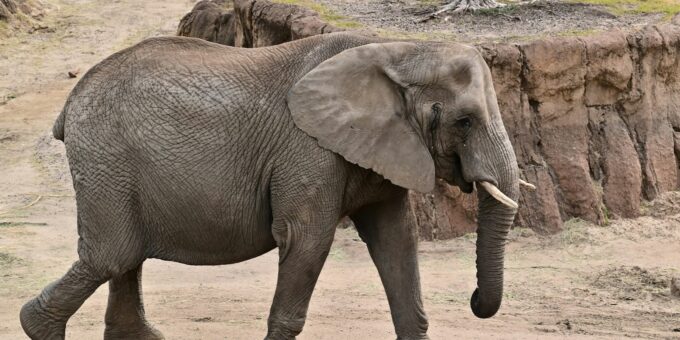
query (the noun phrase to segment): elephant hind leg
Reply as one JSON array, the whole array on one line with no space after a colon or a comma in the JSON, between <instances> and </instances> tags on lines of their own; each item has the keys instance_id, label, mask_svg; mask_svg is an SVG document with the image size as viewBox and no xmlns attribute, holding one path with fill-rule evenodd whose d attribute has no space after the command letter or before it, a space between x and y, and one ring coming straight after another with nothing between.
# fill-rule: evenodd
<instances>
[{"instance_id":1,"label":"elephant hind leg","mask_svg":"<svg viewBox=\"0 0 680 340\"><path fill-rule=\"evenodd\" d=\"M80 260L75 262L65 275L45 288L39 296L26 303L22 308L20 314L20 322L26 334L32 339L65 339L65 327L68 320L94 291L102 284L107 281L107 277L95 270L85 262Z\"/></svg>"},{"instance_id":2,"label":"elephant hind leg","mask_svg":"<svg viewBox=\"0 0 680 340\"><path fill-rule=\"evenodd\" d=\"M146 321L141 288L142 270L141 263L138 267L119 276L109 279L109 292L108 303L105 320L106 320L106 327L104 339L147 339L151 340L164 339L163 335Z\"/></svg>"}]
</instances>

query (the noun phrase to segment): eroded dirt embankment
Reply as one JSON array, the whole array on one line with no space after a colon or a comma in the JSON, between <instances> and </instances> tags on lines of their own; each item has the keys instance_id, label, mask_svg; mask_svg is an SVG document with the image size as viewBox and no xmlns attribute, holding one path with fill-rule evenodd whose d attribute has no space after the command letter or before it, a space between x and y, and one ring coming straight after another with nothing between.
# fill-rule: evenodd
<instances>
[{"instance_id":1,"label":"eroded dirt embankment","mask_svg":"<svg viewBox=\"0 0 680 340\"><path fill-rule=\"evenodd\" d=\"M653 25L630 31L614 30L590 36L547 38L528 42L479 44L479 49L491 69L500 107L524 178L537 185L538 191L522 191L516 224L544 233L558 232L567 219L578 218L604 225L614 218L639 216L641 202L653 199L662 192L678 189L680 146L680 36L680 17L669 23ZM262 0L235 0L233 14L222 7L220 10L234 17L230 23L235 46L246 47L268 46L313 35L342 30L323 21L315 12L305 8ZM445 239L474 229L475 197L463 195L455 188L440 183L433 195L413 195L413 202L421 227L421 236L427 239ZM218 22L210 22L213 31L224 29ZM211 10L203 7L201 16ZM193 35L189 28L183 35Z\"/></svg>"}]
</instances>

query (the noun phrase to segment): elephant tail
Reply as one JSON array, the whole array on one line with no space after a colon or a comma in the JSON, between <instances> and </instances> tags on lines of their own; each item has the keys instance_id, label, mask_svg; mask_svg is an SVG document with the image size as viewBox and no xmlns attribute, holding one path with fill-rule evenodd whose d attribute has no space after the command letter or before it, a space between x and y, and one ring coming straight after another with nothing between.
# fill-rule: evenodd
<instances>
[{"instance_id":1,"label":"elephant tail","mask_svg":"<svg viewBox=\"0 0 680 340\"><path fill-rule=\"evenodd\" d=\"M59 140L64 141L64 133L65 115L66 111L65 109L61 111L61 112L57 118L53 126L52 132L54 137L55 138Z\"/></svg>"}]
</instances>

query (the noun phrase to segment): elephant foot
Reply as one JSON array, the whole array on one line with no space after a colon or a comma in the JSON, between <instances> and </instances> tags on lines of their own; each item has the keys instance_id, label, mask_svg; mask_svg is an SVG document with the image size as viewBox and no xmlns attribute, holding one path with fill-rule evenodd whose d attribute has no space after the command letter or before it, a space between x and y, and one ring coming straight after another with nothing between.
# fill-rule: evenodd
<instances>
[{"instance_id":1,"label":"elephant foot","mask_svg":"<svg viewBox=\"0 0 680 340\"><path fill-rule=\"evenodd\" d=\"M161 340L165 339L162 333L149 324L145 322L143 324L136 326L111 326L107 325L105 331L104 336L104 340L130 339L151 340Z\"/></svg>"},{"instance_id":2,"label":"elephant foot","mask_svg":"<svg viewBox=\"0 0 680 340\"><path fill-rule=\"evenodd\" d=\"M397 340L430 340L429 336L425 335L419 335L417 336L401 336L397 337Z\"/></svg>"},{"instance_id":3,"label":"elephant foot","mask_svg":"<svg viewBox=\"0 0 680 340\"><path fill-rule=\"evenodd\" d=\"M60 320L57 318L51 317L48 311L44 310L37 298L35 298L25 304L20 311L20 323L25 333L32 339L58 340L66 338L65 337L66 320Z\"/></svg>"},{"instance_id":4,"label":"elephant foot","mask_svg":"<svg viewBox=\"0 0 680 340\"><path fill-rule=\"evenodd\" d=\"M265 340L295 340L296 338L296 334L298 334L301 332L292 332L284 328L285 329L281 329L269 330L268 333L264 339Z\"/></svg>"},{"instance_id":5,"label":"elephant foot","mask_svg":"<svg viewBox=\"0 0 680 340\"><path fill-rule=\"evenodd\" d=\"M264 339L265 340L294 340L297 338L295 337L286 337L279 335L275 335L277 334L272 335L268 334Z\"/></svg>"}]
</instances>

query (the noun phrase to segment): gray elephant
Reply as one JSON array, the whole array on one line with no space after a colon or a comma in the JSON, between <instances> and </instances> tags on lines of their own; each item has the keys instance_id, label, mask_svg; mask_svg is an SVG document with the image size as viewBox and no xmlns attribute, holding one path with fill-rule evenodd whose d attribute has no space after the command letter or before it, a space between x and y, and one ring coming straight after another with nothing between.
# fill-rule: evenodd
<instances>
[{"instance_id":1,"label":"gray elephant","mask_svg":"<svg viewBox=\"0 0 680 340\"><path fill-rule=\"evenodd\" d=\"M145 319L140 288L142 262L149 257L193 265L220 265L244 261L279 248L278 281L269 317L267 339L292 339L302 331L312 291L330 249L338 219L348 216L353 220L379 272L389 303L398 339L426 339L428 324L421 300L418 266L416 228L407 203L407 188L427 193L433 189L437 176L469 193L477 182L479 202L477 254L478 286L471 298L472 312L482 319L494 316L502 299L504 243L517 209L519 177L515 156L500 115L489 69L474 47L430 42L392 42L345 33L316 36L268 48L238 49L191 38L168 37L151 39L115 54L91 69L74 89L54 127L54 136L64 141L76 192L79 259L66 274L21 308L20 319L25 332L33 339L63 339L67 320L102 283L109 282L105 338L163 338Z\"/></svg>"}]
</instances>

